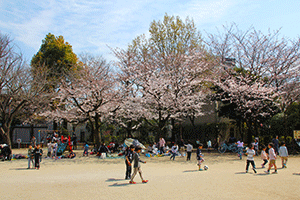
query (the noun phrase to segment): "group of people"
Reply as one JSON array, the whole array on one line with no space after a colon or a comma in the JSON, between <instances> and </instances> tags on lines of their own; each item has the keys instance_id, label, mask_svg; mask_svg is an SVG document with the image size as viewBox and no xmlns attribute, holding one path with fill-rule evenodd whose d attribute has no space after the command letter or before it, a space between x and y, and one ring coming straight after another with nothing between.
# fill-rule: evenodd
<instances>
[{"instance_id":1,"label":"group of people","mask_svg":"<svg viewBox=\"0 0 300 200\"><path fill-rule=\"evenodd\" d=\"M40 167L40 163L42 160L43 150L41 149L39 144L37 145L33 148L33 146L31 145L29 145L28 154L28 169L32 168L31 167L31 163L35 168L35 169L39 169Z\"/></svg>"},{"instance_id":2,"label":"group of people","mask_svg":"<svg viewBox=\"0 0 300 200\"><path fill-rule=\"evenodd\" d=\"M140 162L145 163L146 163L146 161L142 161L139 154L141 151L141 147L137 146L138 147L134 147L134 145L129 145L131 146L127 148L125 154L125 163L126 167L125 180L130 179L129 183L132 184L136 184L136 182L134 182L134 178L138 172L143 183L147 183L148 181L149 180L145 180L142 175L141 166ZM131 175L132 169L132 162L133 164L133 168L134 170L132 174Z\"/></svg>"},{"instance_id":3,"label":"group of people","mask_svg":"<svg viewBox=\"0 0 300 200\"><path fill-rule=\"evenodd\" d=\"M287 148L285 142L281 142L281 146L279 147L278 135L275 140L268 144L268 150L267 152L267 147L264 145L262 145L261 158L263 161L262 165L261 163L262 168L265 168L265 166L269 161L269 165L267 171L264 172L268 174L269 174L272 167L274 166L274 172L272 173L279 173L277 172L277 168L276 161L278 155L281 159L282 168L286 168L287 166L287 161L289 156ZM254 172L257 173L256 168L256 166L254 160L254 156L257 155L257 150L255 150L255 143L259 141L257 141L253 144L251 144L246 153L247 157L246 166L246 172L247 174L248 170L250 163Z\"/></svg>"}]
</instances>

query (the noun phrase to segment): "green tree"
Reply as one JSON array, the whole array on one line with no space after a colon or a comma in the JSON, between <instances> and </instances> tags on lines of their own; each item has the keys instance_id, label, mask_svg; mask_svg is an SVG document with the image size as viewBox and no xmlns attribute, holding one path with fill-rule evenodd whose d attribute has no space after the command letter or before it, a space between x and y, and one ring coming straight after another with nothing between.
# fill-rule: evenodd
<instances>
[{"instance_id":1,"label":"green tree","mask_svg":"<svg viewBox=\"0 0 300 200\"><path fill-rule=\"evenodd\" d=\"M47 79L49 82L49 91L57 88L60 81L63 79L65 80L68 79L68 75L71 73L76 73L80 69L79 65L78 58L75 53L73 53L72 47L69 43L64 40L63 36L58 36L57 38L54 34L49 33L43 41L41 46L38 52L33 57L31 61L31 65L33 74L42 69L47 71Z\"/></svg>"}]
</instances>

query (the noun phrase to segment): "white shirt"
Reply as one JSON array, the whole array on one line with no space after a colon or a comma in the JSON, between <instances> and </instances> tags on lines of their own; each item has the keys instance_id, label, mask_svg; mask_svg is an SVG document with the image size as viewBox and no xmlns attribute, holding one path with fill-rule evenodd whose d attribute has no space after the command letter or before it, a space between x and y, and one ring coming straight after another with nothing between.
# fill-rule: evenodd
<instances>
[{"instance_id":1,"label":"white shirt","mask_svg":"<svg viewBox=\"0 0 300 200\"><path fill-rule=\"evenodd\" d=\"M247 153L247 160L254 161L255 150L251 149L248 149L246 153Z\"/></svg>"},{"instance_id":2,"label":"white shirt","mask_svg":"<svg viewBox=\"0 0 300 200\"><path fill-rule=\"evenodd\" d=\"M275 160L276 159L276 155L274 150L275 149L271 148L269 150L269 159L271 160Z\"/></svg>"},{"instance_id":3,"label":"white shirt","mask_svg":"<svg viewBox=\"0 0 300 200\"><path fill-rule=\"evenodd\" d=\"M193 146L190 144L188 144L187 147L187 152L192 152Z\"/></svg>"}]
</instances>

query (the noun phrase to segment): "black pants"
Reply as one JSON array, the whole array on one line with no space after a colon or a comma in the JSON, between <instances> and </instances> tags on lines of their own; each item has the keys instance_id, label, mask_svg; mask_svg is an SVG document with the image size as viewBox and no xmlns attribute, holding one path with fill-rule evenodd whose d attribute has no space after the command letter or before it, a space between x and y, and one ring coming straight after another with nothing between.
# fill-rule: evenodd
<instances>
[{"instance_id":1,"label":"black pants","mask_svg":"<svg viewBox=\"0 0 300 200\"><path fill-rule=\"evenodd\" d=\"M268 160L266 159L262 160L264 161L263 165L265 166L268 162Z\"/></svg>"},{"instance_id":2,"label":"black pants","mask_svg":"<svg viewBox=\"0 0 300 200\"><path fill-rule=\"evenodd\" d=\"M131 178L132 166L129 166L126 160L125 159L126 169L125 179L130 179Z\"/></svg>"},{"instance_id":3,"label":"black pants","mask_svg":"<svg viewBox=\"0 0 300 200\"><path fill-rule=\"evenodd\" d=\"M35 156L35 166L36 168L40 168L40 156Z\"/></svg>"},{"instance_id":4,"label":"black pants","mask_svg":"<svg viewBox=\"0 0 300 200\"><path fill-rule=\"evenodd\" d=\"M250 164L250 162L253 168L254 170L255 168L255 164L253 160L247 160L246 169L247 172Z\"/></svg>"},{"instance_id":5,"label":"black pants","mask_svg":"<svg viewBox=\"0 0 300 200\"><path fill-rule=\"evenodd\" d=\"M187 160L190 160L191 156L191 153L193 152L187 152Z\"/></svg>"}]
</instances>

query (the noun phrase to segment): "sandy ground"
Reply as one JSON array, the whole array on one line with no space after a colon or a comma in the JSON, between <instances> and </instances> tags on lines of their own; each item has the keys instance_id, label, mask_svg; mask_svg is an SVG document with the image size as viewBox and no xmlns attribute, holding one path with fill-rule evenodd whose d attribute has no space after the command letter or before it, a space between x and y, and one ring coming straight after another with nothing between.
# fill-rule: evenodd
<instances>
[{"instance_id":1,"label":"sandy ground","mask_svg":"<svg viewBox=\"0 0 300 200\"><path fill-rule=\"evenodd\" d=\"M250 167L249 173L245 173L246 157L241 160L234 154L204 153L205 161L203 165L209 165L208 171L198 171L194 152L192 155L192 161L187 162L184 158L176 157L175 161L170 161L168 157L155 157L149 158L141 156L147 163L142 165L143 174L144 178L150 181L146 184L142 184L138 175L135 177L136 185L129 184L127 180L124 180L125 172L125 168L124 159L99 159L95 156L81 157L82 151L74 151L77 152L77 156L74 160L65 159L57 160L47 159L43 159L40 170L27 169L27 160L23 159L10 161L0 162L1 194L1 199L52 199L163 199L270 199L300 199L300 191L299 187L300 183L300 156L290 156L288 163L288 168L278 170L278 174L264 174L265 169L260 168L261 161L260 157L256 157L255 161L258 168L255 175ZM27 149L15 149L13 153L26 153ZM281 167L281 162L277 159L277 165Z\"/></svg>"}]
</instances>

